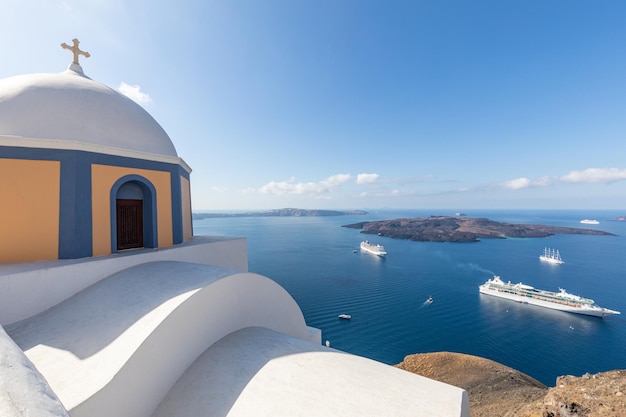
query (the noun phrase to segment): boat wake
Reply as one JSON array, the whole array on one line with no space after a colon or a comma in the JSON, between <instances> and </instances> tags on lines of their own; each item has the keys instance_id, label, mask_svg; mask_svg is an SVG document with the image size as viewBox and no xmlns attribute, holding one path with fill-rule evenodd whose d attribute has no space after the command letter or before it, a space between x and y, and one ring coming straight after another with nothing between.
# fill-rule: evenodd
<instances>
[{"instance_id":1,"label":"boat wake","mask_svg":"<svg viewBox=\"0 0 626 417\"><path fill-rule=\"evenodd\" d=\"M478 265L479 264L471 263L460 263L456 265L458 266L457 267L461 269L466 269L472 271L476 271L486 273L490 275L491 276L496 275L495 273Z\"/></svg>"}]
</instances>

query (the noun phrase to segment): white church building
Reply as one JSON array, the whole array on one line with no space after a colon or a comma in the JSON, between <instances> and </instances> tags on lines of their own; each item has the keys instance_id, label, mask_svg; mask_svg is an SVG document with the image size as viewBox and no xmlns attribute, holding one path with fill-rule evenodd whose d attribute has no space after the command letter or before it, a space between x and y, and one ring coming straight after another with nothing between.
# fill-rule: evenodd
<instances>
[{"instance_id":1,"label":"white church building","mask_svg":"<svg viewBox=\"0 0 626 417\"><path fill-rule=\"evenodd\" d=\"M285 290L269 278L248 271L246 238L193 236L191 211L190 168L178 154L167 133L142 107L120 93L88 77L79 63L80 56L90 56L74 45L61 44L75 56L68 69L60 73L19 75L0 80L0 417L90 417L319 416L356 417L371 416L470 417L467 391L322 345L320 330L308 326L298 305Z\"/></svg>"}]
</instances>

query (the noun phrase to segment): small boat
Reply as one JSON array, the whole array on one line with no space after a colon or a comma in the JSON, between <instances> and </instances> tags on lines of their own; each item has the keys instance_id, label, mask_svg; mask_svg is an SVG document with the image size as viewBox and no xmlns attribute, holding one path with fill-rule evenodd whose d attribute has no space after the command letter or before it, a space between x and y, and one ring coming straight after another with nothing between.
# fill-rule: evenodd
<instances>
[{"instance_id":1,"label":"small boat","mask_svg":"<svg viewBox=\"0 0 626 417\"><path fill-rule=\"evenodd\" d=\"M430 295L426 301L428 303L432 303L433 301L432 295L431 297Z\"/></svg>"},{"instance_id":2,"label":"small boat","mask_svg":"<svg viewBox=\"0 0 626 417\"><path fill-rule=\"evenodd\" d=\"M350 320L351 319L351 315L347 314L340 314L338 317L338 318L346 320Z\"/></svg>"},{"instance_id":3,"label":"small boat","mask_svg":"<svg viewBox=\"0 0 626 417\"><path fill-rule=\"evenodd\" d=\"M357 249L355 249L351 252L356 253L358 252Z\"/></svg>"},{"instance_id":4,"label":"small boat","mask_svg":"<svg viewBox=\"0 0 626 417\"><path fill-rule=\"evenodd\" d=\"M599 221L597 220L588 219L584 219L579 222L582 224L586 224L595 225L599 224Z\"/></svg>"},{"instance_id":5,"label":"small boat","mask_svg":"<svg viewBox=\"0 0 626 417\"><path fill-rule=\"evenodd\" d=\"M562 259L558 250L552 249L546 247L544 250L543 254L538 258L542 261L543 261L554 264L562 264L564 263Z\"/></svg>"}]
</instances>

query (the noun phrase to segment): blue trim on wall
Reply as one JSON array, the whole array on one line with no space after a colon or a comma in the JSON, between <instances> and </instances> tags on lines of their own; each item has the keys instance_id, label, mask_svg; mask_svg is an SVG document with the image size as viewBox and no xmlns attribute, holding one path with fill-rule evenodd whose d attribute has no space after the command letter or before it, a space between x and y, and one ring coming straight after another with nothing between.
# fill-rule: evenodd
<instances>
[{"instance_id":1,"label":"blue trim on wall","mask_svg":"<svg viewBox=\"0 0 626 417\"><path fill-rule=\"evenodd\" d=\"M172 175L172 182L176 184L172 184L172 205L173 227L173 232L174 244L182 243L184 241L183 208L181 176L190 181L190 174L180 166L177 166L177 175ZM189 218L191 218L191 213L189 213Z\"/></svg>"},{"instance_id":2,"label":"blue trim on wall","mask_svg":"<svg viewBox=\"0 0 626 417\"><path fill-rule=\"evenodd\" d=\"M61 163L59 229L59 244L58 255L59 259L73 259L92 256L93 251L93 244L91 236L92 220L91 177L91 171L89 163L75 154L65 156Z\"/></svg>"},{"instance_id":3,"label":"blue trim on wall","mask_svg":"<svg viewBox=\"0 0 626 417\"><path fill-rule=\"evenodd\" d=\"M143 195L143 235L144 247L151 248L158 248L158 242L157 216L156 195L156 190L152 183L144 177L133 174L119 178L113 185L110 192L110 208L111 230L111 253L117 253L117 239L116 202L119 189L125 184L131 182L137 185L141 188Z\"/></svg>"},{"instance_id":4,"label":"blue trim on wall","mask_svg":"<svg viewBox=\"0 0 626 417\"><path fill-rule=\"evenodd\" d=\"M182 214L182 198L180 176L189 179L189 173L183 169L180 165L83 151L14 147L0 147L0 158L22 159L29 160L46 160L61 161L61 183L59 237L59 259L73 259L93 255L92 238L92 210L91 165L94 164L169 172L171 177L172 207L172 231L174 244L182 243L183 239ZM157 230L155 225L153 235L148 239L144 239L144 245L148 242L158 248ZM156 204L155 212L151 222L156 222ZM152 196L157 197L152 185Z\"/></svg>"},{"instance_id":5,"label":"blue trim on wall","mask_svg":"<svg viewBox=\"0 0 626 417\"><path fill-rule=\"evenodd\" d=\"M183 176L184 177L188 180L190 180L190 173L185 170L182 166L178 166L178 172L179 176Z\"/></svg>"},{"instance_id":6,"label":"blue trim on wall","mask_svg":"<svg viewBox=\"0 0 626 417\"><path fill-rule=\"evenodd\" d=\"M177 174L171 176L171 191L172 229L173 244L178 244L183 242L182 204L181 177Z\"/></svg>"}]
</instances>

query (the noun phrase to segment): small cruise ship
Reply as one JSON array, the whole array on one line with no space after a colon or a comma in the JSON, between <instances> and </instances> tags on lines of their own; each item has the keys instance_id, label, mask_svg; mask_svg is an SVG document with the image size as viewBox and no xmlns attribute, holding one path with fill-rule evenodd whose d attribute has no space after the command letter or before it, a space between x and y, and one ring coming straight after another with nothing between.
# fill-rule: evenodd
<instances>
[{"instance_id":1,"label":"small cruise ship","mask_svg":"<svg viewBox=\"0 0 626 417\"><path fill-rule=\"evenodd\" d=\"M363 241L360 245L361 249L375 255L381 256L381 257L386 255L387 253L382 245L377 244L373 244L368 241Z\"/></svg>"},{"instance_id":2,"label":"small cruise ship","mask_svg":"<svg viewBox=\"0 0 626 417\"><path fill-rule=\"evenodd\" d=\"M582 224L598 225L599 223L599 221L597 220L588 219L584 219L579 222Z\"/></svg>"},{"instance_id":3,"label":"small cruise ship","mask_svg":"<svg viewBox=\"0 0 626 417\"><path fill-rule=\"evenodd\" d=\"M486 283L479 286L480 293L494 296L514 301L572 313L599 317L603 317L622 313L601 307L595 304L594 300L571 294L561 288L559 293L536 289L534 287L520 283L516 284L509 283L504 283L499 276L494 275L493 279L489 279Z\"/></svg>"},{"instance_id":4,"label":"small cruise ship","mask_svg":"<svg viewBox=\"0 0 626 417\"><path fill-rule=\"evenodd\" d=\"M538 258L542 261L554 264L563 264L564 262L561 258L559 251L559 250L552 249L545 247L542 255Z\"/></svg>"}]
</instances>

